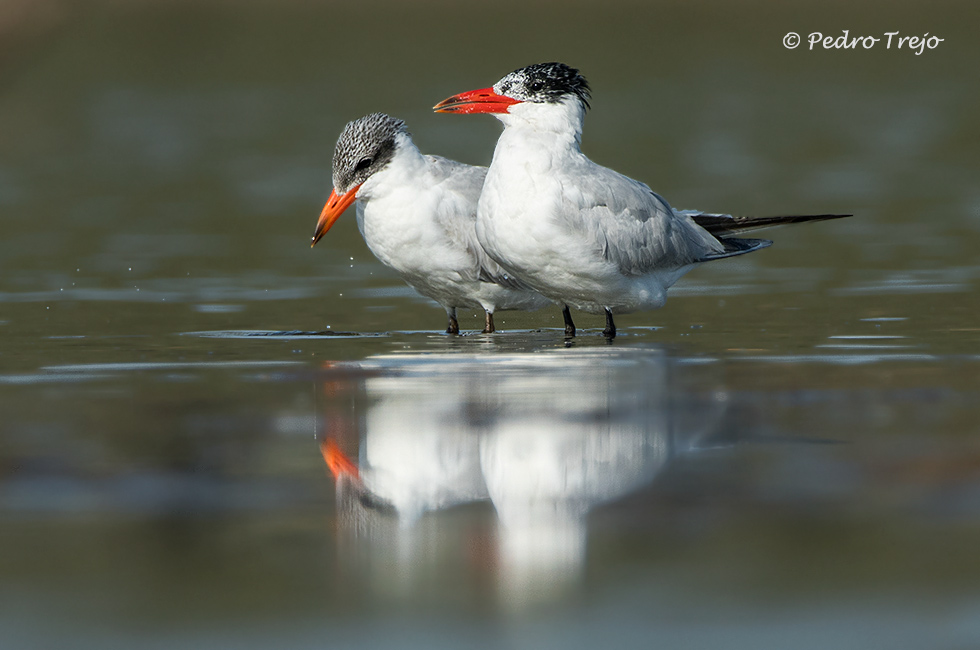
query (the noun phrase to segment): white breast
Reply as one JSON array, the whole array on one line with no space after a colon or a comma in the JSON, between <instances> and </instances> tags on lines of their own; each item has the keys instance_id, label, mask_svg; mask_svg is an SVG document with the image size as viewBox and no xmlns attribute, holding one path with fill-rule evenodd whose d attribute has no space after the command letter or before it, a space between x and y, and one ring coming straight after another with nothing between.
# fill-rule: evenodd
<instances>
[{"instance_id":1,"label":"white breast","mask_svg":"<svg viewBox=\"0 0 980 650\"><path fill-rule=\"evenodd\" d=\"M684 217L677 217L669 205L643 184L594 163L579 151L577 133L569 127L562 132L508 116L491 164L477 211L477 234L483 247L497 262L548 298L588 311L601 313L606 308L617 314L662 306L668 288L706 252L720 244Z\"/></svg>"},{"instance_id":2,"label":"white breast","mask_svg":"<svg viewBox=\"0 0 980 650\"><path fill-rule=\"evenodd\" d=\"M477 199L483 186L485 170L441 158L421 155L410 141L399 146L391 162L365 182L358 194L357 209L358 226L370 250L383 263L393 269L420 293L434 299L449 310L459 307L482 308L492 312L498 309L535 309L549 303L546 298L528 290L518 290L480 280L487 275L487 265L493 265L478 243L475 232Z\"/></svg>"}]
</instances>

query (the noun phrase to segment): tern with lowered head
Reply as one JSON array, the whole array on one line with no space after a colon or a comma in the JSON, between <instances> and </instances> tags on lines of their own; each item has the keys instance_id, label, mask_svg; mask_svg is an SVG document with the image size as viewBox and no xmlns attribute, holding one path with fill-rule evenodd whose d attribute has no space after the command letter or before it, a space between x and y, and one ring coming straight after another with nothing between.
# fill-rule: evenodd
<instances>
[{"instance_id":1,"label":"tern with lowered head","mask_svg":"<svg viewBox=\"0 0 980 650\"><path fill-rule=\"evenodd\" d=\"M407 283L423 295L433 299L446 310L448 321L447 333L458 334L457 308L481 307L485 312L485 333L495 331L493 315L496 310L536 309L550 302L507 273L485 254L476 237L476 207L487 169L436 156L423 155L415 145L403 121L379 112L348 123L338 139L333 156L333 190L318 220L311 245L315 245L355 200L358 226L370 251L384 264L397 272Z\"/></svg>"}]
</instances>

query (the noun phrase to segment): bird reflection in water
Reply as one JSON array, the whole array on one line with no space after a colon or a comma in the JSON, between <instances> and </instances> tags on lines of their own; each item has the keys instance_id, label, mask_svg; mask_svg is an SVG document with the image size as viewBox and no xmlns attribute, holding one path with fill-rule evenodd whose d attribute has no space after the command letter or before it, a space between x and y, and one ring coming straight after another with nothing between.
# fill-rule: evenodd
<instances>
[{"instance_id":1,"label":"bird reflection in water","mask_svg":"<svg viewBox=\"0 0 980 650\"><path fill-rule=\"evenodd\" d=\"M727 394L702 378L692 391L679 375L692 368L658 350L617 350L596 348L504 355L392 355L369 358L358 365L369 372L363 382L367 405L358 423L344 418L332 425L320 447L337 485L341 564L366 566L376 589L410 594L424 567L463 556L462 564L479 564L493 574L502 602L518 605L548 599L578 582L586 559L587 517L596 506L616 500L650 483L673 456L697 447L722 418ZM497 517L489 517L486 506L461 516L470 524L462 528L446 513L423 515L452 508L457 515L469 504L491 503Z\"/></svg>"}]
</instances>

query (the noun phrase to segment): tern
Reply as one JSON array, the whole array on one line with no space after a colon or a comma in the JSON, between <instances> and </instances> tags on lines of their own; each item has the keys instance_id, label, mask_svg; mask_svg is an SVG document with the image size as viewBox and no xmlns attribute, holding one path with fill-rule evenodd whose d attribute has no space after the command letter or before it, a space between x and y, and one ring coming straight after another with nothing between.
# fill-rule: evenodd
<instances>
[{"instance_id":1,"label":"tern","mask_svg":"<svg viewBox=\"0 0 980 650\"><path fill-rule=\"evenodd\" d=\"M551 302L503 270L484 252L476 237L476 206L488 168L467 165L439 156L423 155L414 143L403 121L378 112L347 123L337 142L332 161L333 190L320 215L311 245L315 245L349 206L356 201L357 225L369 249L382 263L396 271L415 291L436 301L447 311L449 334L459 334L457 308L482 307L485 312L485 333L495 332L493 317L495 310L539 308Z\"/></svg>"},{"instance_id":2,"label":"tern","mask_svg":"<svg viewBox=\"0 0 980 650\"><path fill-rule=\"evenodd\" d=\"M786 223L824 220L850 216L830 214L764 217L745 217L673 209L665 199L640 182L590 161L579 149L584 119L591 98L589 85L579 71L560 62L529 65L508 74L491 87L457 94L434 106L436 113L491 113L504 124L478 203L476 230L480 245L501 267L553 301L606 317L605 337L616 337L613 315L662 307L667 289L689 270L701 263L748 253L770 246L770 240L735 237L746 231ZM574 326L566 306L566 333L574 335Z\"/></svg>"}]
</instances>

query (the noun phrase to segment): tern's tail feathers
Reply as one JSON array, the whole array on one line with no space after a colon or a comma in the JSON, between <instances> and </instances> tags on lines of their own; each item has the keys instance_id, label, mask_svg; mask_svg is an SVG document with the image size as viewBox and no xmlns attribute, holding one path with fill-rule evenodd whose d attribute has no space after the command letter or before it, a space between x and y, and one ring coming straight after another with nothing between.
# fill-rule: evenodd
<instances>
[{"instance_id":1,"label":"tern's tail feathers","mask_svg":"<svg viewBox=\"0 0 980 650\"><path fill-rule=\"evenodd\" d=\"M793 215L785 216L747 217L721 214L711 214L690 210L678 211L691 218L696 223L714 236L721 239L729 235L780 225L805 222L829 220L854 216L849 214Z\"/></svg>"}]
</instances>

